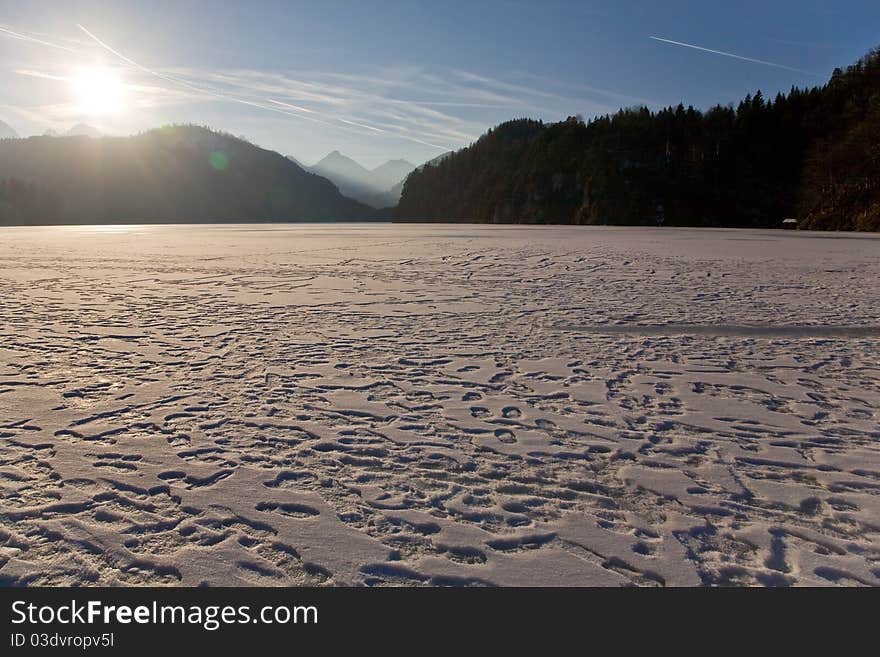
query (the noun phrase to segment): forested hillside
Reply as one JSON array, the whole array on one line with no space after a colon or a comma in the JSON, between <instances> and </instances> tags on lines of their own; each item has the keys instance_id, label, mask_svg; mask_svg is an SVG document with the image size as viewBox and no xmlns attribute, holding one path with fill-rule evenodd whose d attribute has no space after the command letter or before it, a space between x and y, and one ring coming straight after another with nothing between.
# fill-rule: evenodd
<instances>
[{"instance_id":1,"label":"forested hillside","mask_svg":"<svg viewBox=\"0 0 880 657\"><path fill-rule=\"evenodd\" d=\"M576 116L552 125L524 118L495 127L469 147L409 175L395 217L405 221L468 221L487 222L777 227L787 217L797 217L800 227L816 229L880 230L880 52L874 51L846 70L836 70L826 86L792 90L768 100L759 91L733 106L716 106L704 112L681 105L653 112L645 108L626 109L585 123Z\"/></svg>"},{"instance_id":2,"label":"forested hillside","mask_svg":"<svg viewBox=\"0 0 880 657\"><path fill-rule=\"evenodd\" d=\"M226 134L188 125L170 126L130 137L40 137L0 140L0 224L58 224L156 222L226 222L348 220L367 218L374 210L343 196L329 180L305 171L287 158Z\"/></svg>"}]
</instances>

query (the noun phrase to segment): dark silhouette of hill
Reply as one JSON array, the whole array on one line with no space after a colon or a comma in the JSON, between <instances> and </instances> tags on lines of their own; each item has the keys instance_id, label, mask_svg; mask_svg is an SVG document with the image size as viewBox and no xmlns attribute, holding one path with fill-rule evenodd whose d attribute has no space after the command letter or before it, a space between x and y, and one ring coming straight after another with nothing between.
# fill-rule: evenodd
<instances>
[{"instance_id":1,"label":"dark silhouette of hill","mask_svg":"<svg viewBox=\"0 0 880 657\"><path fill-rule=\"evenodd\" d=\"M846 70L836 70L826 86L792 90L766 101L760 91L731 107L716 106L704 112L680 105L653 112L644 107L624 110L586 122L576 116L552 125L528 119L509 121L489 131L474 144L407 176L395 217L404 221L452 221L589 224L777 227L786 217L797 217L801 227L820 229L880 230L880 52L874 51Z\"/></svg>"},{"instance_id":2,"label":"dark silhouette of hill","mask_svg":"<svg viewBox=\"0 0 880 657\"><path fill-rule=\"evenodd\" d=\"M880 230L880 48L845 70L836 69L822 92L821 103L813 118L819 123L817 135L807 147L799 201L801 223L806 228L844 230Z\"/></svg>"},{"instance_id":3,"label":"dark silhouette of hill","mask_svg":"<svg viewBox=\"0 0 880 657\"><path fill-rule=\"evenodd\" d=\"M240 139L199 126L170 126L129 137L34 137L0 142L0 224L54 224L168 222L227 222L357 220L367 218L373 209L343 196L330 181L308 172L278 153L263 149Z\"/></svg>"},{"instance_id":4,"label":"dark silhouette of hill","mask_svg":"<svg viewBox=\"0 0 880 657\"><path fill-rule=\"evenodd\" d=\"M408 174L397 183L390 188L390 194L395 199L395 203L399 202ZM414 170L420 170L425 167L430 166L435 166L455 152L453 151L447 151L440 155L415 168Z\"/></svg>"}]
</instances>

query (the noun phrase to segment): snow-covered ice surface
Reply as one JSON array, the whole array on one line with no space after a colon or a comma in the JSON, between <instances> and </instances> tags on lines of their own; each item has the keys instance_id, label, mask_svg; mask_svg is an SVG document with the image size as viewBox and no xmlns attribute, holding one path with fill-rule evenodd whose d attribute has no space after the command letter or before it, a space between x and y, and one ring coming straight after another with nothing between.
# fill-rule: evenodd
<instances>
[{"instance_id":1,"label":"snow-covered ice surface","mask_svg":"<svg viewBox=\"0 0 880 657\"><path fill-rule=\"evenodd\" d=\"M561 585L880 584L880 239L876 236L751 231L382 224L40 228L0 228L0 584L402 585L427 584Z\"/></svg>"}]
</instances>

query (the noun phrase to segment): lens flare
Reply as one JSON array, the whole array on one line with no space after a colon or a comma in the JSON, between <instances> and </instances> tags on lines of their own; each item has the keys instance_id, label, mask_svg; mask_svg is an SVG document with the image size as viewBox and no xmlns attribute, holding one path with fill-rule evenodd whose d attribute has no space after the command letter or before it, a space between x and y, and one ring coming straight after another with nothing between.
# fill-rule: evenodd
<instances>
[{"instance_id":1,"label":"lens flare","mask_svg":"<svg viewBox=\"0 0 880 657\"><path fill-rule=\"evenodd\" d=\"M224 151L212 151L209 155L209 163L216 171L224 171L228 167L229 161L228 157Z\"/></svg>"}]
</instances>

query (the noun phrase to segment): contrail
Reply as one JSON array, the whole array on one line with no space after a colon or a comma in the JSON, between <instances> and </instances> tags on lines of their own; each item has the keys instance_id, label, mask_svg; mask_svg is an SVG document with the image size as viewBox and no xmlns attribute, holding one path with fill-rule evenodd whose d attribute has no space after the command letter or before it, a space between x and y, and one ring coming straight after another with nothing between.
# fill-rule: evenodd
<instances>
[{"instance_id":1,"label":"contrail","mask_svg":"<svg viewBox=\"0 0 880 657\"><path fill-rule=\"evenodd\" d=\"M267 98L266 101L277 105L283 107L291 108L297 111L313 114L315 113L313 110L303 107L285 102L279 101L271 98Z\"/></svg>"},{"instance_id":2,"label":"contrail","mask_svg":"<svg viewBox=\"0 0 880 657\"><path fill-rule=\"evenodd\" d=\"M217 97L224 100L237 101L239 100L217 92L192 84L187 81L154 70L140 64L122 54L100 39L81 24L77 24L78 28L91 39L100 46L124 62L141 71L171 83L182 86L190 90Z\"/></svg>"},{"instance_id":3,"label":"contrail","mask_svg":"<svg viewBox=\"0 0 880 657\"><path fill-rule=\"evenodd\" d=\"M341 118L337 118L337 120L350 125L359 127L376 132L384 133L387 131L365 124L356 122Z\"/></svg>"},{"instance_id":4,"label":"contrail","mask_svg":"<svg viewBox=\"0 0 880 657\"><path fill-rule=\"evenodd\" d=\"M819 75L816 73L791 67L781 64L743 56L728 52L708 48L692 44L672 40L654 36L650 36L649 38L656 41L693 49L749 62L813 76Z\"/></svg>"},{"instance_id":5,"label":"contrail","mask_svg":"<svg viewBox=\"0 0 880 657\"><path fill-rule=\"evenodd\" d=\"M170 83L184 87L192 91L226 101L241 104L306 120L336 128L347 129L337 124L308 115L315 113L305 108L268 98L261 102L250 101L223 93L212 88L195 85L185 80L146 67L127 57L100 39L81 24L77 24L78 28L91 39L100 46L124 62L141 71ZM332 120L376 132L384 133L384 130L333 116ZM433 144L401 134L394 134L399 138L418 143L424 144L442 150L447 147ZM276 105L263 104L266 102Z\"/></svg>"},{"instance_id":6,"label":"contrail","mask_svg":"<svg viewBox=\"0 0 880 657\"><path fill-rule=\"evenodd\" d=\"M148 68L122 54L100 39L81 24L77 24L77 27L97 44L126 63L146 73L173 84L181 86L191 91L213 97L217 99L254 107L335 127L333 124L316 118L304 115L300 112L313 113L309 110L286 103L282 103L269 99L269 101L281 106L298 110L297 112L288 111L279 107L274 107L228 95L209 87L199 86L182 79Z\"/></svg>"},{"instance_id":7,"label":"contrail","mask_svg":"<svg viewBox=\"0 0 880 657\"><path fill-rule=\"evenodd\" d=\"M1 33L16 39L41 45L75 54L78 52L68 47L53 43L25 34L20 33L0 26L0 33Z\"/></svg>"}]
</instances>

